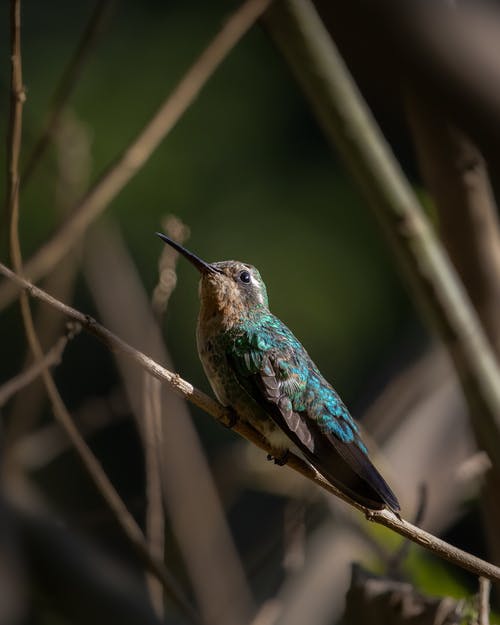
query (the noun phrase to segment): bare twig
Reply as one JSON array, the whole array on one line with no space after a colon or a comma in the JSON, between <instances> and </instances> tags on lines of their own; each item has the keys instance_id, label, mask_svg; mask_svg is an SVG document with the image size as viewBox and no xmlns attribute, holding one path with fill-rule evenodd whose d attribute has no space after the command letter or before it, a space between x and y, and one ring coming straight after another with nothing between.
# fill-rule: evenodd
<instances>
[{"instance_id":1,"label":"bare twig","mask_svg":"<svg viewBox=\"0 0 500 625\"><path fill-rule=\"evenodd\" d=\"M232 424L232 416L226 408L197 389L178 375L166 369L144 354L126 343L97 322L91 317L61 302L23 278L17 275L0 262L0 273L14 282L19 287L26 290L31 296L44 302L66 316L80 322L83 328L98 338L112 351L119 351L131 358L155 377L165 382L176 392L197 406L227 427ZM397 517L387 509L379 510L367 510L330 485L309 465L291 453L286 465L323 488L364 513L367 519L385 526L454 564L481 576L494 580L500 580L500 568L453 546L404 520ZM275 455L279 452L274 449L250 426L243 422L237 422L232 429L271 455Z\"/></svg>"},{"instance_id":2,"label":"bare twig","mask_svg":"<svg viewBox=\"0 0 500 625\"><path fill-rule=\"evenodd\" d=\"M266 16L268 26L295 73L330 141L339 150L385 229L406 271L409 287L449 351L471 407L477 408L478 428L481 432L481 443L495 465L500 468L500 447L497 443L500 436L500 372L497 362L479 321L450 262L424 214L413 191L357 89L334 44L310 0L287 0L272 7Z\"/></svg>"},{"instance_id":3,"label":"bare twig","mask_svg":"<svg viewBox=\"0 0 500 625\"><path fill-rule=\"evenodd\" d=\"M491 581L481 576L479 579L478 611L478 625L489 625L490 620L489 619L490 609L489 602L491 586Z\"/></svg>"},{"instance_id":4,"label":"bare twig","mask_svg":"<svg viewBox=\"0 0 500 625\"><path fill-rule=\"evenodd\" d=\"M6 512L15 524L17 538L21 544L26 567L29 573L31 582L43 595L50 596L52 608L58 615L57 621L70 622L74 625L86 625L90 623L118 623L122 625L162 625L154 614L141 586L135 576L121 564L105 556L91 543L75 535L66 528L26 507L13 504L6 505ZM13 621L3 621L10 625ZM65 618L61 619L61 612Z\"/></svg>"},{"instance_id":5,"label":"bare twig","mask_svg":"<svg viewBox=\"0 0 500 625\"><path fill-rule=\"evenodd\" d=\"M91 167L91 142L87 128L72 114L66 114L59 122L55 139L55 144L57 151L57 162L56 207L58 214L65 214L71 205L88 183ZM27 392L17 396L11 407L8 423L4 433L6 448L35 424L46 396L43 382L39 379ZM43 287L64 301L70 301L78 271L80 246L77 245L68 255L64 263L59 263L45 279ZM45 349L61 335L61 320L56 318L46 307L41 307L36 313L34 320L38 335ZM31 350L28 346L25 362L27 367L31 360Z\"/></svg>"},{"instance_id":6,"label":"bare twig","mask_svg":"<svg viewBox=\"0 0 500 625\"><path fill-rule=\"evenodd\" d=\"M73 247L89 226L103 211L111 201L140 169L197 96L210 77L227 55L270 4L272 0L247 0L228 20L216 36L187 72L169 97L165 100L156 113L114 163L105 170L96 183L76 205L71 212L71 216L54 234L25 264L24 274L35 282L49 272ZM0 290L0 310L11 303L17 292L8 284L4 284Z\"/></svg>"},{"instance_id":7,"label":"bare twig","mask_svg":"<svg viewBox=\"0 0 500 625\"><path fill-rule=\"evenodd\" d=\"M144 444L146 483L146 509L145 532L150 551L161 561L164 557L165 539L165 518L163 506L161 475L161 445L162 441L161 422L161 382L143 371L143 411L142 415L144 420L142 431ZM163 592L160 583L153 575L149 575L147 580L150 596L157 615L162 618L164 614Z\"/></svg>"},{"instance_id":8,"label":"bare twig","mask_svg":"<svg viewBox=\"0 0 500 625\"><path fill-rule=\"evenodd\" d=\"M485 161L479 150L464 133L450 124L447 119L412 90L408 90L406 101L420 168L427 188L435 200L440 233L446 248L466 288L484 326L485 330L497 353L500 353L500 322L498 311L500 300L500 234L498 213Z\"/></svg>"},{"instance_id":9,"label":"bare twig","mask_svg":"<svg viewBox=\"0 0 500 625\"><path fill-rule=\"evenodd\" d=\"M160 322L167 308L170 297L175 288L177 279L175 268L178 254L174 249L169 246L165 246L160 254L159 265L159 274L158 283L154 289L152 297L152 308L158 322ZM190 232L189 228L180 219L173 215L169 215L162 221L162 229L167 233L169 237L181 244L183 244L189 236Z\"/></svg>"},{"instance_id":10,"label":"bare twig","mask_svg":"<svg viewBox=\"0 0 500 625\"><path fill-rule=\"evenodd\" d=\"M20 176L19 169L19 159L21 147L22 129L22 108L26 98L23 84L21 54L21 25L20 0L11 0L11 101L9 127L7 146L7 161L8 165L6 190L7 188L6 203L10 220L10 237L11 241L16 235L18 223L19 195Z\"/></svg>"},{"instance_id":11,"label":"bare twig","mask_svg":"<svg viewBox=\"0 0 500 625\"><path fill-rule=\"evenodd\" d=\"M67 434L94 483L114 514L121 527L136 550L140 554L147 565L158 577L178 607L195 623L199 623L199 619L184 596L174 577L150 553L141 530L121 499L96 458L80 434L65 406L48 368L41 365L41 374L56 418ZM8 181L10 224L10 245L13 264L19 274L22 270L22 258L18 232L19 204L19 161L22 121L22 105L23 97L20 35L20 0L11 0L12 66L11 90L12 94L12 106L9 151L9 170ZM24 291L20 296L21 311L28 341L37 364L43 362L44 356L36 333L27 295Z\"/></svg>"},{"instance_id":12,"label":"bare twig","mask_svg":"<svg viewBox=\"0 0 500 625\"><path fill-rule=\"evenodd\" d=\"M28 156L22 173L22 185L26 185L44 154L58 128L61 116L74 89L77 84L86 61L99 38L114 7L116 0L97 0L88 22L83 31L73 54L63 72L61 79L54 92L48 115L40 135Z\"/></svg>"},{"instance_id":13,"label":"bare twig","mask_svg":"<svg viewBox=\"0 0 500 625\"><path fill-rule=\"evenodd\" d=\"M146 535L151 551L159 557L163 557L165 542L165 518L162 491L162 464L161 460L164 447L162 421L162 391L161 382L143 371L143 413L144 423L143 428L145 459L147 503L146 516ZM152 307L158 319L166 310L170 296L176 285L176 265L178 254L167 256L160 255L159 280L152 297ZM190 230L177 217L171 216L165 220L164 227L166 233L182 245ZM159 616L163 616L163 597L157 579L150 575L148 582L151 598ZM143 319L149 326L148 344L152 344L156 337L156 329L151 319Z\"/></svg>"},{"instance_id":14,"label":"bare twig","mask_svg":"<svg viewBox=\"0 0 500 625\"><path fill-rule=\"evenodd\" d=\"M427 188L435 201L441 238L481 320L485 331L498 358L500 354L500 317L498 313L500 302L500 234L498 214L485 160L476 145L460 130L452 126L447 117L423 99L416 89L408 89L406 101L420 168ZM488 472L481 493L481 501L484 511L483 518L492 559L497 560L500 554L500 539L497 530L500 519L500 507L498 503L498 487L500 467L493 465L496 476ZM484 441L482 404L472 404L469 416L478 444L483 449L487 448ZM500 445L500 436L493 444Z\"/></svg>"},{"instance_id":15,"label":"bare twig","mask_svg":"<svg viewBox=\"0 0 500 625\"><path fill-rule=\"evenodd\" d=\"M162 436L161 459L163 496L171 530L177 542L190 579L200 612L207 622L221 625L244 622L252 611L252 601L240 560L231 535L203 449L186 404L164 384L160 384L161 390L161 423L155 423ZM102 224L94 230L88 242L88 252L84 257L84 272L102 319L130 343L162 362L169 363L170 358L159 329L151 312L150 302L124 241L120 237L117 229ZM116 358L140 432L145 435L142 409L144 377L147 373L117 351ZM129 301L126 311L116 307L116 301ZM109 286L111 279L114 285L111 292Z\"/></svg>"},{"instance_id":16,"label":"bare twig","mask_svg":"<svg viewBox=\"0 0 500 625\"><path fill-rule=\"evenodd\" d=\"M23 389L40 376L42 369L57 365L61 362L62 356L68 342L79 330L79 326L75 325L67 335L60 337L56 343L45 355L42 360L35 363L19 374L9 380L0 387L0 408L14 395Z\"/></svg>"}]
</instances>

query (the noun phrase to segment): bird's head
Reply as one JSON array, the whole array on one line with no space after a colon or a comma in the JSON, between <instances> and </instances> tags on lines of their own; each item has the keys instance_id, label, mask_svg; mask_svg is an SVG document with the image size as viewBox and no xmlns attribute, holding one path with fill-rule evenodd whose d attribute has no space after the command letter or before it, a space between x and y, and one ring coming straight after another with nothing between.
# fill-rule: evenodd
<instances>
[{"instance_id":1,"label":"bird's head","mask_svg":"<svg viewBox=\"0 0 500 625\"><path fill-rule=\"evenodd\" d=\"M221 315L229 322L244 318L263 310L268 310L268 300L266 288L258 270L250 264L232 260L208 263L161 233L156 233L164 242L171 246L190 261L201 273L199 292L202 309L205 315Z\"/></svg>"}]
</instances>

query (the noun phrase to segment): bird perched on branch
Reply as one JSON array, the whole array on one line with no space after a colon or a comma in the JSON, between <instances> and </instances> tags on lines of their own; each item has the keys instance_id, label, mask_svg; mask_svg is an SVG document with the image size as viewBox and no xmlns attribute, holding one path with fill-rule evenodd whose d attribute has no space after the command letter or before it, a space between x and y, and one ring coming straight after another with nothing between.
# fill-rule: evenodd
<instances>
[{"instance_id":1,"label":"bird perched on branch","mask_svg":"<svg viewBox=\"0 0 500 625\"><path fill-rule=\"evenodd\" d=\"M201 273L199 292L200 306L197 330L197 342L200 359L215 394L223 405L232 408L239 418L247 421L264 436L273 448L279 450L284 460L288 451L298 452L331 484L365 507L372 509L387 507L398 515L400 508L397 498L370 460L357 425L334 389L324 378L302 345L283 322L270 312L265 284L256 268L248 264L233 260L208 263L164 235L157 233L160 238L187 258Z\"/></svg>"}]
</instances>

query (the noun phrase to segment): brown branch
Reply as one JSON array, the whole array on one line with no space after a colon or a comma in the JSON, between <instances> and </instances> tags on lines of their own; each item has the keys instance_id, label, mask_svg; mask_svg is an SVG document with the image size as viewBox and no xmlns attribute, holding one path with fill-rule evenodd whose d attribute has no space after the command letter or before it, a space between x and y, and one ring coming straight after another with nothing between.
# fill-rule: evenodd
<instances>
[{"instance_id":1,"label":"brown branch","mask_svg":"<svg viewBox=\"0 0 500 625\"><path fill-rule=\"evenodd\" d=\"M478 611L478 625L489 625L490 621L489 617L490 611L490 596L491 584L490 580L480 576L479 581Z\"/></svg>"},{"instance_id":2,"label":"brown branch","mask_svg":"<svg viewBox=\"0 0 500 625\"><path fill-rule=\"evenodd\" d=\"M11 241L16 236L18 220L20 173L19 172L19 160L21 147L22 129L22 108L26 98L22 78L21 47L21 31L20 0L11 0L11 20L10 24L11 40L11 78L10 89L11 99L9 129L7 143L7 168L6 203L10 220L9 232Z\"/></svg>"},{"instance_id":3,"label":"brown branch","mask_svg":"<svg viewBox=\"0 0 500 625\"><path fill-rule=\"evenodd\" d=\"M186 73L172 93L162 104L158 110L128 147L122 153L115 162L106 169L94 185L75 206L71 211L71 216L53 235L25 264L25 275L35 282L45 275L70 251L92 222L100 215L113 199L136 174L195 99L208 80L227 55L270 4L272 0L247 0L228 20L205 50ZM16 291L7 283L0 288L0 310L8 306L16 295Z\"/></svg>"},{"instance_id":4,"label":"brown branch","mask_svg":"<svg viewBox=\"0 0 500 625\"><path fill-rule=\"evenodd\" d=\"M29 575L24 582L25 588L30 582L41 596L50 597L51 611L58 615L51 617L58 622L63 622L75 625L86 625L90 623L130 625L161 625L161 621L156 618L136 576L120 563L106 556L87 540L74 534L60 523L43 516L31 507L9 502L2 511L2 523L7 518L16 528L15 536L23 555L23 571ZM3 619L3 623L13 624L12 620ZM2 565L5 558L2 550ZM24 597L24 603L29 603Z\"/></svg>"},{"instance_id":5,"label":"brown branch","mask_svg":"<svg viewBox=\"0 0 500 625\"><path fill-rule=\"evenodd\" d=\"M451 125L447 117L424 99L415 88L407 89L406 104L419 164L426 187L435 202L440 235L469 295L498 358L500 354L500 317L498 313L500 302L500 234L498 214L485 160L476 145L459 129ZM496 562L500 556L500 539L497 530L500 519L500 508L498 500L498 490L500 467L494 464L494 472L488 470L481 494L483 518L491 556ZM490 441L491 433L483 424L484 418L481 404L472 404L468 415L479 447L487 450L492 445L500 445L500 435L494 441Z\"/></svg>"},{"instance_id":6,"label":"brown branch","mask_svg":"<svg viewBox=\"0 0 500 625\"><path fill-rule=\"evenodd\" d=\"M500 447L497 443L500 437L500 370L494 354L464 289L448 257L422 210L417 198L360 94L339 53L310 0L286 0L272 7L265 18L272 34L296 75L330 143L339 151L381 223L405 272L408 287L450 354L469 404L481 417L482 441L494 465L500 468Z\"/></svg>"},{"instance_id":7,"label":"brown branch","mask_svg":"<svg viewBox=\"0 0 500 625\"><path fill-rule=\"evenodd\" d=\"M156 425L162 430L161 473L164 503L169 517L169 526L175 537L201 613L207 622L221 625L244 622L252 611L251 594L247 587L243 569L232 539L204 451L185 402L164 384L160 384L162 421ZM104 323L131 344L158 361L169 363L170 359L158 326L151 312L150 302L125 244L116 228L101 224L92 234L88 242L88 253L84 257L84 272L100 316ZM144 435L142 389L147 372L117 351L115 356L140 432ZM116 306L116 301L129 301L126 316ZM219 567L213 568L213 561L218 561ZM109 286L111 282L115 285L111 293ZM185 518L190 518L191 522L186 526Z\"/></svg>"},{"instance_id":8,"label":"brown branch","mask_svg":"<svg viewBox=\"0 0 500 625\"><path fill-rule=\"evenodd\" d=\"M90 140L87 129L73 116L67 115L60 121L55 143L58 164L56 194L56 207L58 214L64 214L88 182L91 165L90 150ZM40 414L40 410L46 395L43 382L40 380L31 386L28 392L18 396L12 405L4 439L7 446L32 428ZM68 255L64 263L59 263L45 280L44 288L63 301L70 301L70 296L73 290L78 270L78 258L81 246L77 245ZM38 335L47 346L55 342L62 332L60 321L46 307L42 307L33 318ZM28 346L26 357L26 367L31 361L31 350Z\"/></svg>"},{"instance_id":9,"label":"brown branch","mask_svg":"<svg viewBox=\"0 0 500 625\"><path fill-rule=\"evenodd\" d=\"M146 512L146 535L151 551L159 557L163 557L165 542L165 518L162 489L162 456L164 444L162 422L163 414L167 414L168 407L162 405L162 383L143 370L143 395L142 402L144 423L142 429L144 441L146 484L147 505ZM176 285L176 270L177 254L168 256L161 254L159 265L159 279L152 296L152 308L158 320L166 310L170 296ZM180 220L170 215L164 222L164 230L180 244L184 243L190 231ZM152 602L159 617L164 615L163 597L157 579L149 575L148 584ZM149 328L148 345L155 341L156 329L150 319L144 318ZM162 252L169 251L165 248Z\"/></svg>"},{"instance_id":10,"label":"brown branch","mask_svg":"<svg viewBox=\"0 0 500 625\"><path fill-rule=\"evenodd\" d=\"M0 387L0 407L5 405L9 399L31 383L40 376L42 369L54 366L60 364L62 356L68 342L80 331L80 327L76 323L69 328L70 331L64 336L60 337L56 343L43 357L43 359L35 363L19 374L6 382Z\"/></svg>"},{"instance_id":11,"label":"brown branch","mask_svg":"<svg viewBox=\"0 0 500 625\"><path fill-rule=\"evenodd\" d=\"M200 623L199 619L184 596L175 579L161 562L157 561L150 553L141 530L128 510L107 476L102 467L80 434L64 404L48 368L42 365L40 373L44 382L54 415L70 439L82 462L98 490L112 511L129 540L151 571L157 575L176 604L193 623ZM19 206L19 160L22 124L22 105L23 99L20 27L20 0L11 0L12 61L11 96L12 103L10 140L9 145L9 170L8 181L10 224L10 246L13 265L18 273L22 273L22 258L18 230ZM34 325L27 294L23 291L20 295L21 311L27 339L37 364L43 363L44 355L39 342Z\"/></svg>"},{"instance_id":12,"label":"brown branch","mask_svg":"<svg viewBox=\"0 0 500 625\"><path fill-rule=\"evenodd\" d=\"M438 229L445 246L466 288L492 343L500 354L500 318L498 314L500 299L500 234L498 213L484 158L478 149L464 133L451 125L447 118L410 88L406 98L407 110L420 168L427 189L435 200L438 217Z\"/></svg>"},{"instance_id":13,"label":"brown branch","mask_svg":"<svg viewBox=\"0 0 500 625\"><path fill-rule=\"evenodd\" d=\"M91 317L61 302L23 278L17 275L0 262L0 273L14 282L18 288L24 289L33 297L48 304L64 315L80 323L84 329L98 338L112 351L118 351L128 356L155 377L165 382L176 392L211 416L226 427L231 425L233 415L225 408L178 375L166 369L146 355L129 345L97 322ZM388 510L368 510L352 500L347 496L330 485L309 465L291 453L286 465L318 485L364 513L367 519L385 526L415 543L420 545L446 560L477 575L500 581L500 568L453 546L427 532L396 516ZM279 452L271 447L252 427L239 420L232 429L245 438L271 455L275 455Z\"/></svg>"},{"instance_id":14,"label":"brown branch","mask_svg":"<svg viewBox=\"0 0 500 625\"><path fill-rule=\"evenodd\" d=\"M22 179L23 189L31 177L58 129L62 114L72 93L80 78L85 63L98 40L114 7L116 0L97 0L88 22L82 33L75 50L66 67L52 97L49 112L39 137L28 156L23 170Z\"/></svg>"}]
</instances>

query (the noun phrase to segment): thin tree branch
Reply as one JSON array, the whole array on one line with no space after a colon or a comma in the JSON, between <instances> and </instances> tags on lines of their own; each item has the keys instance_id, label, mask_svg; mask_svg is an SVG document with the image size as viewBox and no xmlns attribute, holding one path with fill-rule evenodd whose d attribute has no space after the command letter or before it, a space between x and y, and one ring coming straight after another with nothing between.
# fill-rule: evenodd
<instances>
[{"instance_id":1,"label":"thin tree branch","mask_svg":"<svg viewBox=\"0 0 500 625\"><path fill-rule=\"evenodd\" d=\"M106 169L94 185L75 206L71 211L71 215L54 234L25 264L24 274L35 282L48 273L73 247L89 226L104 210L114 198L140 169L165 137L192 103L208 80L231 50L267 8L273 0L247 0L228 20L205 50L186 73L172 93L161 105L158 110L128 147L122 153L115 162ZM0 288L0 310L8 306L16 295L16 291L7 283Z\"/></svg>"},{"instance_id":2,"label":"thin tree branch","mask_svg":"<svg viewBox=\"0 0 500 625\"><path fill-rule=\"evenodd\" d=\"M448 116L429 104L415 88L409 88L406 94L407 110L420 169L425 183L435 202L440 235L469 295L497 357L500 355L500 317L498 313L500 304L500 234L498 214L485 160L476 145L459 129L451 125ZM500 507L498 497L500 474L498 464L493 471L487 471L481 493L481 503L490 557L497 562L500 556L500 537L497 530L500 519ZM471 410L469 416L479 448L485 448L481 426L483 417L480 405L475 411Z\"/></svg>"},{"instance_id":3,"label":"thin tree branch","mask_svg":"<svg viewBox=\"0 0 500 625\"><path fill-rule=\"evenodd\" d=\"M234 416L225 408L176 374L166 369L144 354L126 343L91 317L61 302L23 278L17 275L0 262L0 273L14 282L18 287L26 290L31 296L44 302L68 317L80 323L84 329L98 338L112 351L119 351L131 358L155 377L165 382L176 392L211 416L224 426L229 427L232 423ZM313 468L291 453L286 465L365 514L367 519L387 527L454 564L479 576L500 581L500 568L453 546L425 531L398 517L388 510L369 510L358 504L326 482ZM250 426L240 420L232 429L245 438L271 455L275 455L279 452L274 449Z\"/></svg>"},{"instance_id":4,"label":"thin tree branch","mask_svg":"<svg viewBox=\"0 0 500 625\"><path fill-rule=\"evenodd\" d=\"M490 596L491 584L490 580L480 576L479 581L478 611L478 625L489 625L490 621L489 617L490 611Z\"/></svg>"},{"instance_id":5,"label":"thin tree branch","mask_svg":"<svg viewBox=\"0 0 500 625\"><path fill-rule=\"evenodd\" d=\"M40 376L42 369L57 365L61 362L63 353L69 341L80 331L80 327L76 323L69 328L69 332L64 336L60 337L56 343L45 355L42 360L35 363L23 371L0 386L0 408L5 405L10 398L27 386Z\"/></svg>"},{"instance_id":6,"label":"thin tree branch","mask_svg":"<svg viewBox=\"0 0 500 625\"><path fill-rule=\"evenodd\" d=\"M22 179L23 189L31 177L44 154L58 128L62 113L81 76L82 70L91 52L99 38L114 7L116 0L97 0L89 19L83 31L73 54L65 68L53 95L48 115L39 137L28 156L23 170Z\"/></svg>"},{"instance_id":7,"label":"thin tree branch","mask_svg":"<svg viewBox=\"0 0 500 625\"><path fill-rule=\"evenodd\" d=\"M57 133L54 138L57 155L56 209L59 215L64 214L88 183L91 162L90 149L90 140L87 129L72 115L67 115L60 120ZM20 436L29 431L39 417L46 395L43 381L39 380L27 392L17 396L11 407L8 424L4 432L4 440L7 447ZM77 245L68 255L64 263L59 263L45 280L44 288L63 301L70 301L78 271L78 258L81 246ZM44 350L61 335L61 322L46 307L42 307L34 318L34 323L38 335L45 344ZM31 361L31 350L28 345L25 362L29 365Z\"/></svg>"},{"instance_id":8,"label":"thin tree branch","mask_svg":"<svg viewBox=\"0 0 500 625\"><path fill-rule=\"evenodd\" d=\"M10 25L11 47L11 73L10 94L11 102L10 111L9 130L7 142L7 184L6 203L10 220L9 232L11 241L16 237L18 220L20 175L19 168L19 159L21 147L22 131L22 109L26 98L23 84L21 56L21 29L20 0L11 0L11 18Z\"/></svg>"},{"instance_id":9,"label":"thin tree branch","mask_svg":"<svg viewBox=\"0 0 500 625\"><path fill-rule=\"evenodd\" d=\"M406 96L406 107L420 168L427 189L435 200L440 235L479 315L490 340L500 354L500 318L498 314L500 299L500 234L498 212L490 182L486 163L480 151L464 133L449 122L446 117L416 93L415 89L408 89Z\"/></svg>"},{"instance_id":10,"label":"thin tree branch","mask_svg":"<svg viewBox=\"0 0 500 625\"><path fill-rule=\"evenodd\" d=\"M294 72L329 140L340 152L383 226L406 272L409 287L450 353L470 405L480 417L481 442L494 464L500 469L500 447L497 443L500 437L500 370L487 338L450 261L425 216L413 191L357 89L336 48L310 0L286 0L272 7L265 17L267 25Z\"/></svg>"},{"instance_id":11,"label":"thin tree branch","mask_svg":"<svg viewBox=\"0 0 500 625\"><path fill-rule=\"evenodd\" d=\"M161 621L157 619L136 577L121 564L105 556L92 544L50 519L39 514L35 510L8 502L1 514L10 519L17 530L15 536L21 547L30 581L40 593L50 598L51 604L59 618L53 616L51 620L76 625L100 624L141 625L161 625Z\"/></svg>"},{"instance_id":12,"label":"thin tree branch","mask_svg":"<svg viewBox=\"0 0 500 625\"><path fill-rule=\"evenodd\" d=\"M107 476L102 467L80 434L64 404L48 368L43 366L40 372L50 400L54 415L69 437L90 476L130 541L152 572L156 574L176 604L193 623L200 623L199 619L184 596L174 577L168 572L166 568L151 555L141 530L128 510ZM18 231L19 209L19 160L21 139L23 90L22 82L20 0L11 0L11 56L12 60L11 93L12 109L9 147L8 189L10 224L10 248L13 265L18 273L22 273L22 258ZM20 295L21 310L27 339L37 364L42 363L45 358L36 334L27 294L23 291Z\"/></svg>"},{"instance_id":13,"label":"thin tree branch","mask_svg":"<svg viewBox=\"0 0 500 625\"><path fill-rule=\"evenodd\" d=\"M151 551L159 557L163 557L165 545L165 517L163 501L162 476L162 454L164 447L162 420L162 383L143 370L143 397L142 402L144 423L142 428L144 441L147 502L146 517L146 535ZM170 296L176 285L176 263L179 255L168 256L169 263L166 258L160 255L159 281L153 292L152 303L152 309L158 311L157 316L165 312ZM165 231L179 243L183 244L190 230L177 218L170 216L165 225ZM159 617L163 617L164 611L163 599L157 578L149 575L148 580L149 590L153 604ZM147 343L151 344L155 339L156 329L153 324L149 326L150 337ZM145 323L152 321L145 318Z\"/></svg>"},{"instance_id":14,"label":"thin tree branch","mask_svg":"<svg viewBox=\"0 0 500 625\"><path fill-rule=\"evenodd\" d=\"M253 610L251 594L247 586L244 572L228 526L206 458L185 402L155 377L152 381L160 386L162 419L157 425L162 430L161 469L164 502L170 521L169 525L179 547L200 613L209 624L228 625L245 622ZM101 224L92 234L88 242L88 253L84 257L84 272L102 320L128 342L158 361L169 363L170 359L159 329L152 314L149 299L145 293L133 262L117 230ZM145 377L151 378L147 372L135 366L134 362L117 352L116 358L140 432L144 434L142 399L142 389ZM116 308L116 300L129 300L126 314ZM109 288L110 282L114 284L113 295ZM216 560L219 566L212 566Z\"/></svg>"}]
</instances>

